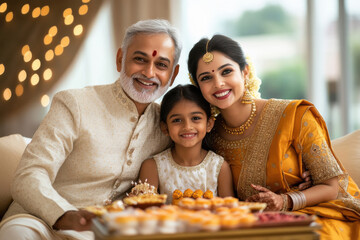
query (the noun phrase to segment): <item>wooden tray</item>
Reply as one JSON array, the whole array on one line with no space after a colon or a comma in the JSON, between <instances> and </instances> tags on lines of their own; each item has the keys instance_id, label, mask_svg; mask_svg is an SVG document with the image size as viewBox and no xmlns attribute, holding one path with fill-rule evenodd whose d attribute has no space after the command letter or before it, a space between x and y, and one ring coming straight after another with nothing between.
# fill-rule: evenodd
<instances>
[{"instance_id":1,"label":"wooden tray","mask_svg":"<svg viewBox=\"0 0 360 240\"><path fill-rule=\"evenodd\" d=\"M110 234L107 229L106 226L97 219L93 219L93 230L95 234L95 239L102 240L121 240L125 239L138 240L173 239L183 240L196 239L249 239L253 240L257 239L282 240L288 239L297 240L316 239L320 239L319 234L315 231L321 228L321 226L315 222L311 221L307 221L297 222L296 225L291 225L295 223L286 224L274 223L272 225L268 224L263 225L258 224L253 227L247 228L242 228L234 230L223 230L215 232L203 232L187 233L165 234L139 235L130 236L126 235Z\"/></svg>"}]
</instances>

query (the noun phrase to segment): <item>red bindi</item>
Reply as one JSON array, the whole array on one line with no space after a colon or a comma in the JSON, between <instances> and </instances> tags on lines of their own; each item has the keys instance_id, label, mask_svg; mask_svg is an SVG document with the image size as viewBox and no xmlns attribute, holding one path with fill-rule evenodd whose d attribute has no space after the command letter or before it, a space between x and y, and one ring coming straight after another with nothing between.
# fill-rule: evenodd
<instances>
[{"instance_id":1,"label":"red bindi","mask_svg":"<svg viewBox=\"0 0 360 240\"><path fill-rule=\"evenodd\" d=\"M152 54L153 58L154 57L157 55L157 51L155 49Z\"/></svg>"},{"instance_id":2,"label":"red bindi","mask_svg":"<svg viewBox=\"0 0 360 240\"><path fill-rule=\"evenodd\" d=\"M214 72L214 70L211 71Z\"/></svg>"}]
</instances>

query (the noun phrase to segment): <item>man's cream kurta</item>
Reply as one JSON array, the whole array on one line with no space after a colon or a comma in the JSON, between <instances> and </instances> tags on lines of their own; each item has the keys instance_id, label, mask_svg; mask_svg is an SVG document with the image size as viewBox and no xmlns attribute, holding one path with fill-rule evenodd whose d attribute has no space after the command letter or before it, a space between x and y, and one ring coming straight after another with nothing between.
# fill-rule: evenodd
<instances>
[{"instance_id":1,"label":"man's cream kurta","mask_svg":"<svg viewBox=\"0 0 360 240\"><path fill-rule=\"evenodd\" d=\"M149 105L143 115L139 117L135 105L124 93L118 81L113 84L89 87L81 89L64 91L55 95L49 112L34 135L32 141L26 149L17 169L12 188L12 193L14 200L4 218L21 213L30 213L44 220L51 227L61 215L68 211L95 204L102 204L109 196L115 186L119 193L123 193L131 187L131 181L136 180L142 162L151 156L164 150L170 143L168 137L162 134L159 127L159 105L155 103Z\"/></svg>"}]
</instances>

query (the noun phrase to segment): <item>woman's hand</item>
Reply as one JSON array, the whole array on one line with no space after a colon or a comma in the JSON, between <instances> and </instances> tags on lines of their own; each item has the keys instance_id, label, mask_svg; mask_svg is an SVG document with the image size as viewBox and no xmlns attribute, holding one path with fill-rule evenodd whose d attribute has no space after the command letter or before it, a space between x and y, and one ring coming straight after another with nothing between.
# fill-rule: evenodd
<instances>
[{"instance_id":1,"label":"woman's hand","mask_svg":"<svg viewBox=\"0 0 360 240\"><path fill-rule=\"evenodd\" d=\"M272 211L278 211L282 209L284 202L283 197L280 195L276 194L273 192L264 187L257 185L251 184L252 188L253 188L258 191L258 193L247 198L246 201L253 202L262 202L267 204L267 206L265 210Z\"/></svg>"},{"instance_id":2,"label":"woman's hand","mask_svg":"<svg viewBox=\"0 0 360 240\"><path fill-rule=\"evenodd\" d=\"M92 224L91 219L95 217L95 215L85 210L79 210L77 211L70 211L66 212L57 220L53 226L54 229L59 230L69 230L82 231L86 231L91 230L91 228Z\"/></svg>"},{"instance_id":3,"label":"woman's hand","mask_svg":"<svg viewBox=\"0 0 360 240\"><path fill-rule=\"evenodd\" d=\"M305 181L300 184L299 184L298 188L300 191L304 190L313 186L312 183L310 172L311 171L305 171L301 176L301 178Z\"/></svg>"}]
</instances>

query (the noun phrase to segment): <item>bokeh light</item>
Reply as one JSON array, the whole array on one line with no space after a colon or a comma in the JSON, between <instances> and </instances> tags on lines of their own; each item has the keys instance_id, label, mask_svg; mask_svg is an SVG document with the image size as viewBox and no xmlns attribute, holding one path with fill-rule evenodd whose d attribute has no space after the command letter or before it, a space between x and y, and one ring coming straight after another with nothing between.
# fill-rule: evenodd
<instances>
[{"instance_id":1,"label":"bokeh light","mask_svg":"<svg viewBox=\"0 0 360 240\"><path fill-rule=\"evenodd\" d=\"M56 26L52 26L49 30L48 32L51 37L53 37L57 34L58 30Z\"/></svg>"},{"instance_id":2,"label":"bokeh light","mask_svg":"<svg viewBox=\"0 0 360 240\"><path fill-rule=\"evenodd\" d=\"M85 4L81 6L80 7L78 13L79 11L79 15L83 15L87 14L88 10L88 6Z\"/></svg>"},{"instance_id":3,"label":"bokeh light","mask_svg":"<svg viewBox=\"0 0 360 240\"><path fill-rule=\"evenodd\" d=\"M15 92L16 96L20 97L21 96L23 95L24 89L22 85L20 84L18 84L15 89Z\"/></svg>"},{"instance_id":4,"label":"bokeh light","mask_svg":"<svg viewBox=\"0 0 360 240\"><path fill-rule=\"evenodd\" d=\"M45 16L48 15L48 14L50 10L49 6L45 5L47 6L42 7L41 10L41 16Z\"/></svg>"},{"instance_id":5,"label":"bokeh light","mask_svg":"<svg viewBox=\"0 0 360 240\"><path fill-rule=\"evenodd\" d=\"M26 14L29 12L30 8L29 4L24 4L21 9L21 13L25 15Z\"/></svg>"},{"instance_id":6,"label":"bokeh light","mask_svg":"<svg viewBox=\"0 0 360 240\"><path fill-rule=\"evenodd\" d=\"M45 70L43 74L43 77L45 81L47 81L51 79L52 75L52 70L49 68Z\"/></svg>"},{"instance_id":7,"label":"bokeh light","mask_svg":"<svg viewBox=\"0 0 360 240\"><path fill-rule=\"evenodd\" d=\"M48 33L44 38L44 40L43 40L45 45L49 45L52 41L53 40L52 35L51 37Z\"/></svg>"},{"instance_id":8,"label":"bokeh light","mask_svg":"<svg viewBox=\"0 0 360 240\"><path fill-rule=\"evenodd\" d=\"M25 45L22 47L22 52L21 50L23 57L26 53L26 51L27 53L30 49L29 45Z\"/></svg>"},{"instance_id":9,"label":"bokeh light","mask_svg":"<svg viewBox=\"0 0 360 240\"><path fill-rule=\"evenodd\" d=\"M64 46L64 48L68 46L70 42L70 40L68 36L66 36L61 39L61 43L60 43L63 48Z\"/></svg>"},{"instance_id":10,"label":"bokeh light","mask_svg":"<svg viewBox=\"0 0 360 240\"><path fill-rule=\"evenodd\" d=\"M62 54L64 49L63 48L61 45L57 45L55 48L55 55L58 56Z\"/></svg>"},{"instance_id":11,"label":"bokeh light","mask_svg":"<svg viewBox=\"0 0 360 240\"><path fill-rule=\"evenodd\" d=\"M31 84L34 86L38 84L40 79L38 74L34 74L34 76L33 74L30 80Z\"/></svg>"},{"instance_id":12,"label":"bokeh light","mask_svg":"<svg viewBox=\"0 0 360 240\"><path fill-rule=\"evenodd\" d=\"M41 65L41 61L39 59L35 59L32 64L32 69L35 71L39 69Z\"/></svg>"},{"instance_id":13,"label":"bokeh light","mask_svg":"<svg viewBox=\"0 0 360 240\"><path fill-rule=\"evenodd\" d=\"M41 12L40 7L35 7L37 8L33 9L32 13L32 17L35 18L39 17Z\"/></svg>"},{"instance_id":14,"label":"bokeh light","mask_svg":"<svg viewBox=\"0 0 360 240\"><path fill-rule=\"evenodd\" d=\"M12 94L11 90L8 88L6 88L3 92L3 97L5 100L6 101L7 101L11 98Z\"/></svg>"},{"instance_id":15,"label":"bokeh light","mask_svg":"<svg viewBox=\"0 0 360 240\"><path fill-rule=\"evenodd\" d=\"M11 22L13 19L13 12L8 12L5 17L5 21L7 22Z\"/></svg>"},{"instance_id":16,"label":"bokeh light","mask_svg":"<svg viewBox=\"0 0 360 240\"><path fill-rule=\"evenodd\" d=\"M54 57L54 51L51 49L49 50L45 53L45 60L47 61L51 61Z\"/></svg>"},{"instance_id":17,"label":"bokeh light","mask_svg":"<svg viewBox=\"0 0 360 240\"><path fill-rule=\"evenodd\" d=\"M27 51L24 55L24 60L25 62L29 62L32 58L32 52L31 51Z\"/></svg>"},{"instance_id":18,"label":"bokeh light","mask_svg":"<svg viewBox=\"0 0 360 240\"><path fill-rule=\"evenodd\" d=\"M41 105L44 107L48 106L50 101L49 96L45 94L45 95L42 96L41 101Z\"/></svg>"},{"instance_id":19,"label":"bokeh light","mask_svg":"<svg viewBox=\"0 0 360 240\"><path fill-rule=\"evenodd\" d=\"M0 75L1 75L5 72L5 68L4 64L0 64Z\"/></svg>"},{"instance_id":20,"label":"bokeh light","mask_svg":"<svg viewBox=\"0 0 360 240\"><path fill-rule=\"evenodd\" d=\"M74 20L74 16L73 15L69 15L65 17L64 21L65 25L71 25L72 24Z\"/></svg>"},{"instance_id":21,"label":"bokeh light","mask_svg":"<svg viewBox=\"0 0 360 240\"><path fill-rule=\"evenodd\" d=\"M25 70L21 70L18 75L18 79L20 83L21 82L25 81L25 80L27 76L27 74Z\"/></svg>"},{"instance_id":22,"label":"bokeh light","mask_svg":"<svg viewBox=\"0 0 360 240\"><path fill-rule=\"evenodd\" d=\"M80 24L79 24L75 26L73 32L75 36L78 36L82 34L83 30L83 26Z\"/></svg>"},{"instance_id":23,"label":"bokeh light","mask_svg":"<svg viewBox=\"0 0 360 240\"><path fill-rule=\"evenodd\" d=\"M66 8L68 9L65 9L63 13L63 17L66 18L67 16L72 14L72 9L70 8Z\"/></svg>"},{"instance_id":24,"label":"bokeh light","mask_svg":"<svg viewBox=\"0 0 360 240\"><path fill-rule=\"evenodd\" d=\"M7 3L5 2L6 3L2 3L0 6L0 13L4 13L7 9Z\"/></svg>"}]
</instances>

